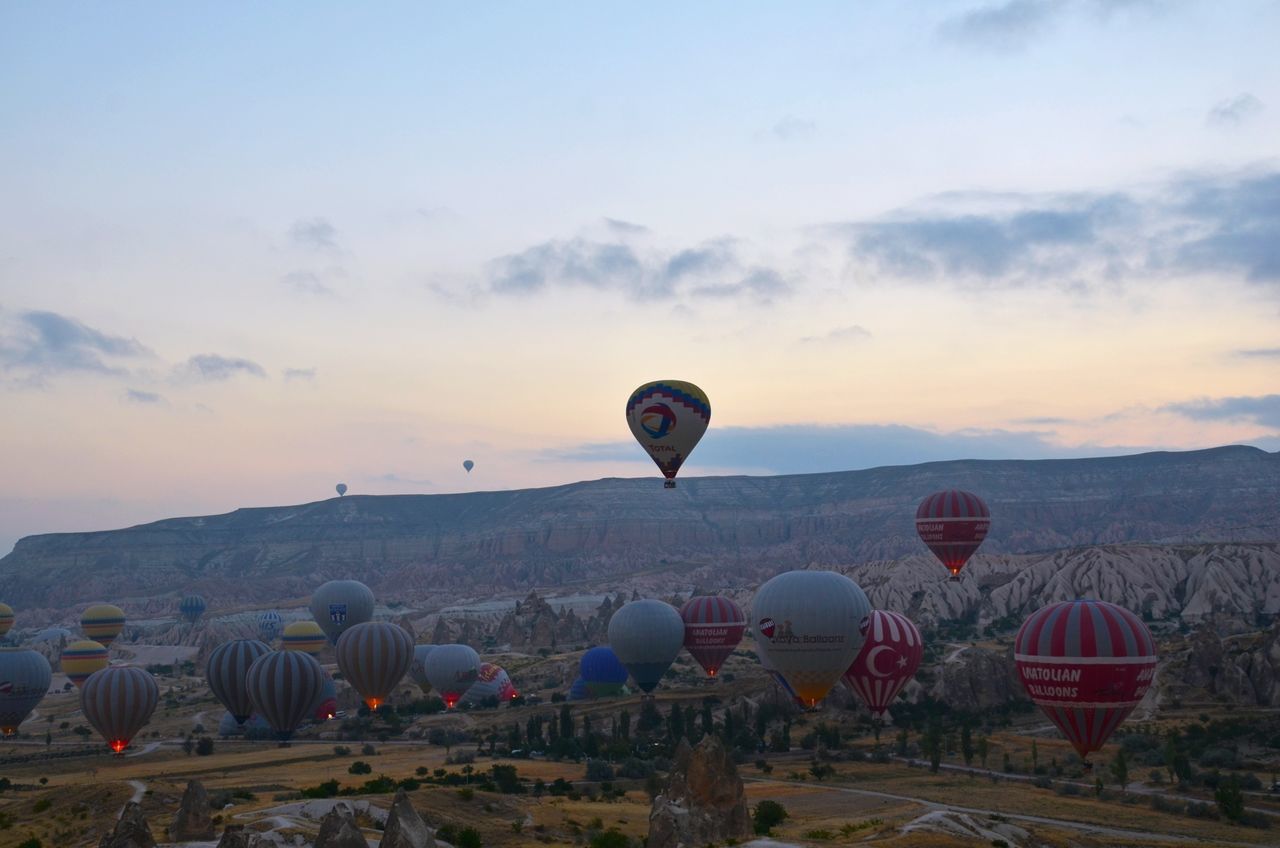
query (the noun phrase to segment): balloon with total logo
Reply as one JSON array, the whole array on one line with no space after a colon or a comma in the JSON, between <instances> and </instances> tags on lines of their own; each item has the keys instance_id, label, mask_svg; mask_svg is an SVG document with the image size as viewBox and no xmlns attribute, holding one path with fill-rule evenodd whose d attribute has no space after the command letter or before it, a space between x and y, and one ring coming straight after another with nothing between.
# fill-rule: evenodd
<instances>
[{"instance_id":1,"label":"balloon with total logo","mask_svg":"<svg viewBox=\"0 0 1280 848\"><path fill-rule=\"evenodd\" d=\"M253 704L248 692L246 681L249 669L256 660L270 652L269 646L258 640L241 639L227 642L218 646L211 652L206 667L206 680L215 698L234 715L238 723L243 723L253 711Z\"/></svg>"},{"instance_id":2,"label":"balloon with total logo","mask_svg":"<svg viewBox=\"0 0 1280 848\"><path fill-rule=\"evenodd\" d=\"M81 709L87 720L104 739L115 754L122 755L132 740L149 721L158 703L159 693L157 684L151 674L140 668L129 666L112 666L95 672L85 682L80 691Z\"/></svg>"},{"instance_id":3,"label":"balloon with total logo","mask_svg":"<svg viewBox=\"0 0 1280 848\"><path fill-rule=\"evenodd\" d=\"M862 649L843 676L846 685L865 702L875 719L882 721L886 718L888 707L915 674L923 660L924 648L920 632L907 616L891 611L873 610L864 633L865 640Z\"/></svg>"},{"instance_id":4,"label":"balloon with total logo","mask_svg":"<svg viewBox=\"0 0 1280 848\"><path fill-rule=\"evenodd\" d=\"M741 608L731 599L719 596L697 596L689 599L679 610L684 623L684 647L704 669L709 677L714 678L725 661L739 645L746 628L745 616Z\"/></svg>"},{"instance_id":5,"label":"balloon with total logo","mask_svg":"<svg viewBox=\"0 0 1280 848\"><path fill-rule=\"evenodd\" d=\"M92 640L80 640L67 645L61 652L60 659L61 670L77 688L82 688L86 680L95 672L109 666L109 653L106 647Z\"/></svg>"},{"instance_id":6,"label":"balloon with total logo","mask_svg":"<svg viewBox=\"0 0 1280 848\"><path fill-rule=\"evenodd\" d=\"M47 694L52 676L51 667L43 655L31 649L11 648L0 648L0 731L6 736L13 736L21 724Z\"/></svg>"},{"instance_id":7,"label":"balloon with total logo","mask_svg":"<svg viewBox=\"0 0 1280 848\"><path fill-rule=\"evenodd\" d=\"M659 380L642 385L629 396L625 411L628 425L634 437L657 465L665 478L665 488L676 488L675 479L682 466L707 429L711 415L709 400L701 389L692 383L675 380Z\"/></svg>"},{"instance_id":8,"label":"balloon with total logo","mask_svg":"<svg viewBox=\"0 0 1280 848\"><path fill-rule=\"evenodd\" d=\"M985 539L990 529L990 513L984 501L975 494L958 490L948 490L935 493L924 499L918 506L915 522L918 535L950 573L952 581L959 580L959 573Z\"/></svg>"},{"instance_id":9,"label":"balloon with total logo","mask_svg":"<svg viewBox=\"0 0 1280 848\"><path fill-rule=\"evenodd\" d=\"M676 609L666 602L653 599L642 599L627 603L612 615L608 627L609 645L642 691L649 695L656 688L662 677L672 664L684 644L684 623Z\"/></svg>"},{"instance_id":10,"label":"balloon with total logo","mask_svg":"<svg viewBox=\"0 0 1280 848\"><path fill-rule=\"evenodd\" d=\"M331 580L318 588L312 596L309 608L314 620L324 631L331 644L335 644L344 631L356 625L370 621L373 616L375 602L371 590L364 584L355 580Z\"/></svg>"},{"instance_id":11,"label":"balloon with total logo","mask_svg":"<svg viewBox=\"0 0 1280 848\"><path fill-rule=\"evenodd\" d=\"M375 711L386 700L409 670L414 656L413 638L403 627L386 622L364 622L347 629L339 638L335 652L338 665L344 677L359 694L370 709Z\"/></svg>"}]
</instances>

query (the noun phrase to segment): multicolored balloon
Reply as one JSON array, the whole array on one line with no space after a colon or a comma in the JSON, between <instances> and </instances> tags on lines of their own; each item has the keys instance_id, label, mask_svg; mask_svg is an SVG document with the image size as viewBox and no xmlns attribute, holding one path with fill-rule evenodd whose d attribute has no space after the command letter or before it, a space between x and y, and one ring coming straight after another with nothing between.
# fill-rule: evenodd
<instances>
[{"instance_id":1,"label":"multicolored balloon","mask_svg":"<svg viewBox=\"0 0 1280 848\"><path fill-rule=\"evenodd\" d=\"M476 681L467 691L463 699L466 703L478 706L493 698L499 704L515 699L518 695L506 670L492 663L482 663Z\"/></svg>"},{"instance_id":2,"label":"multicolored balloon","mask_svg":"<svg viewBox=\"0 0 1280 848\"><path fill-rule=\"evenodd\" d=\"M89 640L81 640L67 645L60 653L60 668L77 688L81 688L90 675L109 666L109 653L106 647L95 641Z\"/></svg>"},{"instance_id":3,"label":"multicolored balloon","mask_svg":"<svg viewBox=\"0 0 1280 848\"><path fill-rule=\"evenodd\" d=\"M694 384L675 380L661 380L642 385L631 394L626 406L626 419L632 434L657 465L665 477L665 488L676 488L675 479L682 465L702 437L709 425L711 410L707 395Z\"/></svg>"},{"instance_id":4,"label":"multicolored balloon","mask_svg":"<svg viewBox=\"0 0 1280 848\"><path fill-rule=\"evenodd\" d=\"M48 692L52 674L48 661L38 651L16 648L0 648L0 731L6 736L14 735L20 725Z\"/></svg>"},{"instance_id":5,"label":"multicolored balloon","mask_svg":"<svg viewBox=\"0 0 1280 848\"><path fill-rule=\"evenodd\" d=\"M385 622L365 622L346 629L339 638L336 648L336 660L343 675L371 710L375 710L384 702L409 670L414 658L414 645L412 636L401 626Z\"/></svg>"},{"instance_id":6,"label":"multicolored balloon","mask_svg":"<svg viewBox=\"0 0 1280 848\"><path fill-rule=\"evenodd\" d=\"M1021 682L1031 699L1061 731L1083 759L1101 747L1144 697L1153 681L1158 659L1155 643L1146 625L1128 609L1094 599L1060 602L1031 613L1015 637L1015 665Z\"/></svg>"},{"instance_id":7,"label":"multicolored balloon","mask_svg":"<svg viewBox=\"0 0 1280 848\"><path fill-rule=\"evenodd\" d=\"M157 684L151 674L142 669L130 666L113 666L96 671L86 680L80 691L81 709L89 723L106 741L115 754L122 755L130 742L149 721L157 705L159 693Z\"/></svg>"},{"instance_id":8,"label":"multicolored balloon","mask_svg":"<svg viewBox=\"0 0 1280 848\"><path fill-rule=\"evenodd\" d=\"M315 621L294 621L285 627L281 639L281 649L288 651L300 651L313 656L320 654L326 645L326 637L324 632Z\"/></svg>"},{"instance_id":9,"label":"multicolored balloon","mask_svg":"<svg viewBox=\"0 0 1280 848\"><path fill-rule=\"evenodd\" d=\"M908 681L913 677L922 662L924 650L921 634L914 624L905 616L895 612L876 610L871 613L863 634L865 639L862 649L843 676L846 685L861 698L871 711L873 718L883 721L886 717L888 707Z\"/></svg>"},{"instance_id":10,"label":"multicolored balloon","mask_svg":"<svg viewBox=\"0 0 1280 848\"><path fill-rule=\"evenodd\" d=\"M261 715L273 729L281 742L286 743L300 725L311 717L320 699L326 675L319 663L307 653L295 650L270 652L258 658L250 667L246 677L246 688L255 711Z\"/></svg>"},{"instance_id":11,"label":"multicolored balloon","mask_svg":"<svg viewBox=\"0 0 1280 848\"><path fill-rule=\"evenodd\" d=\"M977 495L959 490L948 490L935 493L924 499L918 507L915 521L917 532L921 539L950 572L952 580L958 580L960 571L987 536L990 526L990 514L986 504Z\"/></svg>"},{"instance_id":12,"label":"multicolored balloon","mask_svg":"<svg viewBox=\"0 0 1280 848\"><path fill-rule=\"evenodd\" d=\"M580 660L580 676L590 696L594 698L611 697L622 694L629 676L629 672L609 646L597 646L586 651Z\"/></svg>"},{"instance_id":13,"label":"multicolored balloon","mask_svg":"<svg viewBox=\"0 0 1280 848\"><path fill-rule=\"evenodd\" d=\"M753 635L760 650L809 708L815 707L853 662L864 642L862 623L871 613L870 605L861 588L846 576L831 571L791 571L775 576L759 588L752 604Z\"/></svg>"},{"instance_id":14,"label":"multicolored balloon","mask_svg":"<svg viewBox=\"0 0 1280 848\"><path fill-rule=\"evenodd\" d=\"M679 611L684 624L684 647L713 679L725 661L739 645L746 628L745 616L741 608L731 599L718 596L698 596L688 599Z\"/></svg>"},{"instance_id":15,"label":"multicolored balloon","mask_svg":"<svg viewBox=\"0 0 1280 848\"><path fill-rule=\"evenodd\" d=\"M83 631L88 638L99 643L108 648L123 630L126 620L124 612L117 606L109 604L97 604L89 607L82 615L80 623Z\"/></svg>"},{"instance_id":16,"label":"multicolored balloon","mask_svg":"<svg viewBox=\"0 0 1280 848\"><path fill-rule=\"evenodd\" d=\"M15 615L13 609L7 604L0 602L0 638L3 638L9 632L13 625L15 620Z\"/></svg>"},{"instance_id":17,"label":"multicolored balloon","mask_svg":"<svg viewBox=\"0 0 1280 848\"><path fill-rule=\"evenodd\" d=\"M332 644L336 644L339 638L345 630L372 619L374 610L374 595L366 585L356 580L336 580L327 582L317 589L310 600L310 612Z\"/></svg>"},{"instance_id":18,"label":"multicolored balloon","mask_svg":"<svg viewBox=\"0 0 1280 848\"><path fill-rule=\"evenodd\" d=\"M423 695L428 694L431 690L431 684L426 675L425 662L427 657L436 646L430 645L414 645L414 657L410 667L410 677L420 688Z\"/></svg>"},{"instance_id":19,"label":"multicolored balloon","mask_svg":"<svg viewBox=\"0 0 1280 848\"><path fill-rule=\"evenodd\" d=\"M678 611L668 603L653 599L642 599L627 603L611 616L608 627L609 645L642 691L649 695L656 688L663 675L668 670L684 644L684 624Z\"/></svg>"},{"instance_id":20,"label":"multicolored balloon","mask_svg":"<svg viewBox=\"0 0 1280 848\"><path fill-rule=\"evenodd\" d=\"M260 640L269 645L280 635L283 628L283 619L279 612L274 610L270 610L260 613L257 619L257 624Z\"/></svg>"},{"instance_id":21,"label":"multicolored balloon","mask_svg":"<svg viewBox=\"0 0 1280 848\"><path fill-rule=\"evenodd\" d=\"M262 641L243 639L222 643L211 652L206 667L206 679L213 694L242 725L254 709L246 685L248 670L256 660L270 652L270 648Z\"/></svg>"},{"instance_id":22,"label":"multicolored balloon","mask_svg":"<svg viewBox=\"0 0 1280 848\"><path fill-rule=\"evenodd\" d=\"M207 608L206 600L198 594L190 594L183 597L179 604L179 611L183 619L189 622L194 623L199 620Z\"/></svg>"},{"instance_id":23,"label":"multicolored balloon","mask_svg":"<svg viewBox=\"0 0 1280 848\"><path fill-rule=\"evenodd\" d=\"M470 646L459 644L436 645L425 659L425 673L431 685L437 692L448 708L452 710L478 678L481 662L478 655Z\"/></svg>"}]
</instances>

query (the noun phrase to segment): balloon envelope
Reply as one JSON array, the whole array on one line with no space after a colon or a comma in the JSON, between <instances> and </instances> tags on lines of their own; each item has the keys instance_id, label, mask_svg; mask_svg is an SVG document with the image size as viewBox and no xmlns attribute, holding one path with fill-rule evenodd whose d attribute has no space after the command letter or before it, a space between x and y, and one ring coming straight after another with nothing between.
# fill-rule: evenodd
<instances>
[{"instance_id":1,"label":"balloon envelope","mask_svg":"<svg viewBox=\"0 0 1280 848\"><path fill-rule=\"evenodd\" d=\"M241 734L248 738L268 738L273 735L272 729L260 715L253 713L244 722L240 722L227 710L219 722L218 732L221 737L228 737Z\"/></svg>"},{"instance_id":2,"label":"balloon envelope","mask_svg":"<svg viewBox=\"0 0 1280 848\"><path fill-rule=\"evenodd\" d=\"M265 643L255 640L234 640L220 645L211 652L206 667L206 679L213 694L235 717L237 722L243 723L251 714L253 707L246 685L248 670L257 659L271 651Z\"/></svg>"},{"instance_id":3,"label":"balloon envelope","mask_svg":"<svg viewBox=\"0 0 1280 848\"><path fill-rule=\"evenodd\" d=\"M431 684L426 675L425 660L435 646L431 645L414 645L414 657L410 667L410 677L417 684L424 695L431 691Z\"/></svg>"},{"instance_id":4,"label":"balloon envelope","mask_svg":"<svg viewBox=\"0 0 1280 848\"><path fill-rule=\"evenodd\" d=\"M114 753L121 754L141 729L147 724L157 705L159 693L157 684L151 674L142 669L129 666L114 666L97 671L86 680L80 692L81 709L89 722L107 742Z\"/></svg>"},{"instance_id":5,"label":"balloon envelope","mask_svg":"<svg viewBox=\"0 0 1280 848\"><path fill-rule=\"evenodd\" d=\"M752 604L752 625L754 638L771 663L809 707L815 706L849 667L862 647L863 637L860 627L871 611L869 602L860 587L846 576L828 571L792 571L775 576L759 588Z\"/></svg>"},{"instance_id":6,"label":"balloon envelope","mask_svg":"<svg viewBox=\"0 0 1280 848\"><path fill-rule=\"evenodd\" d=\"M347 485L344 483L338 483L335 488L336 491L340 497L345 495L348 489Z\"/></svg>"},{"instance_id":7,"label":"balloon envelope","mask_svg":"<svg viewBox=\"0 0 1280 848\"><path fill-rule=\"evenodd\" d=\"M591 697L595 698L615 696L621 694L630 674L609 646L597 646L586 651L580 661L580 675Z\"/></svg>"},{"instance_id":8,"label":"balloon envelope","mask_svg":"<svg viewBox=\"0 0 1280 848\"><path fill-rule=\"evenodd\" d=\"M205 599L201 596L197 594L190 594L183 597L179 604L179 611L182 617L186 620L193 623L197 621L203 614L207 607Z\"/></svg>"},{"instance_id":9,"label":"balloon envelope","mask_svg":"<svg viewBox=\"0 0 1280 848\"><path fill-rule=\"evenodd\" d=\"M745 616L740 607L730 599L718 596L700 596L691 598L681 607L680 614L684 624L684 646L710 677L715 677L723 664L740 642L746 628Z\"/></svg>"},{"instance_id":10,"label":"balloon envelope","mask_svg":"<svg viewBox=\"0 0 1280 848\"><path fill-rule=\"evenodd\" d=\"M4 637L12 627L15 619L14 611L8 604L0 603L0 637Z\"/></svg>"},{"instance_id":11,"label":"balloon envelope","mask_svg":"<svg viewBox=\"0 0 1280 848\"><path fill-rule=\"evenodd\" d=\"M874 717L883 720L888 707L908 681L914 676L923 658L924 648L921 635L915 625L907 617L895 612L876 610L871 613L864 635L865 640L859 653L843 677L847 686L865 702Z\"/></svg>"},{"instance_id":12,"label":"balloon envelope","mask_svg":"<svg viewBox=\"0 0 1280 848\"><path fill-rule=\"evenodd\" d=\"M506 670L496 665L489 663L482 663L476 681L467 691L464 697L465 702L474 705L484 705L489 699L493 699L499 704L512 700L518 695Z\"/></svg>"},{"instance_id":13,"label":"balloon envelope","mask_svg":"<svg viewBox=\"0 0 1280 848\"><path fill-rule=\"evenodd\" d=\"M467 645L455 644L436 645L427 656L425 662L425 673L431 685L439 694L448 708L453 708L478 678L481 663L478 654Z\"/></svg>"},{"instance_id":14,"label":"balloon envelope","mask_svg":"<svg viewBox=\"0 0 1280 848\"><path fill-rule=\"evenodd\" d=\"M414 656L413 639L407 631L397 625L384 622L364 622L348 629L340 636L336 649L337 663L343 675L370 708L376 710L387 698L409 670Z\"/></svg>"},{"instance_id":15,"label":"balloon envelope","mask_svg":"<svg viewBox=\"0 0 1280 848\"><path fill-rule=\"evenodd\" d=\"M99 643L91 640L81 640L68 645L61 651L60 668L77 688L81 688L91 674L109 665L108 649Z\"/></svg>"},{"instance_id":16,"label":"balloon envelope","mask_svg":"<svg viewBox=\"0 0 1280 848\"><path fill-rule=\"evenodd\" d=\"M574 680L569 690L568 696L569 700L585 700L594 696L590 692L587 683L581 676Z\"/></svg>"},{"instance_id":17,"label":"balloon envelope","mask_svg":"<svg viewBox=\"0 0 1280 848\"><path fill-rule=\"evenodd\" d=\"M711 409L707 395L694 384L676 380L661 380L642 385L631 394L626 405L626 419L632 434L657 465L667 479L666 488L675 488L675 476L705 432L710 421Z\"/></svg>"},{"instance_id":18,"label":"balloon envelope","mask_svg":"<svg viewBox=\"0 0 1280 848\"><path fill-rule=\"evenodd\" d=\"M288 651L300 651L314 656L322 652L326 643L326 636L320 626L315 621L294 621L285 627L281 639L281 649Z\"/></svg>"},{"instance_id":19,"label":"balloon envelope","mask_svg":"<svg viewBox=\"0 0 1280 848\"><path fill-rule=\"evenodd\" d=\"M258 658L250 667L246 677L246 687L254 710L262 715L281 741L287 741L301 724L311 717L322 692L325 674L319 663L308 654L300 651L272 651Z\"/></svg>"},{"instance_id":20,"label":"balloon envelope","mask_svg":"<svg viewBox=\"0 0 1280 848\"><path fill-rule=\"evenodd\" d=\"M312 711L314 721L321 722L334 718L337 712L337 692L336 683L326 672L320 693L317 702Z\"/></svg>"},{"instance_id":21,"label":"balloon envelope","mask_svg":"<svg viewBox=\"0 0 1280 848\"><path fill-rule=\"evenodd\" d=\"M335 644L344 631L354 626L372 620L374 608L374 597L370 589L361 582L353 580L338 580L327 582L317 589L311 598L310 609L314 620L321 627L331 643Z\"/></svg>"},{"instance_id":22,"label":"balloon envelope","mask_svg":"<svg viewBox=\"0 0 1280 848\"><path fill-rule=\"evenodd\" d=\"M49 662L39 653L31 649L3 648L0 652L0 732L7 736L12 735L48 692L52 674Z\"/></svg>"},{"instance_id":23,"label":"balloon envelope","mask_svg":"<svg viewBox=\"0 0 1280 848\"><path fill-rule=\"evenodd\" d=\"M921 502L917 510L915 523L918 534L922 540L949 571L953 579L957 579L960 571L984 540L990 528L990 513L982 499L972 493L956 490L949 490L931 494Z\"/></svg>"},{"instance_id":24,"label":"balloon envelope","mask_svg":"<svg viewBox=\"0 0 1280 848\"><path fill-rule=\"evenodd\" d=\"M1082 758L1101 747L1147 693L1152 682L1158 658L1154 641L1144 623L1127 609L1103 601L1081 600L1057 603L1033 612L1015 637L1015 664L1020 681L1033 701L1062 732Z\"/></svg>"},{"instance_id":25,"label":"balloon envelope","mask_svg":"<svg viewBox=\"0 0 1280 848\"><path fill-rule=\"evenodd\" d=\"M611 648L644 693L652 693L684 644L684 624L678 611L668 603L652 599L643 599L627 603L616 612L609 621L608 634Z\"/></svg>"},{"instance_id":26,"label":"balloon envelope","mask_svg":"<svg viewBox=\"0 0 1280 848\"><path fill-rule=\"evenodd\" d=\"M109 604L99 604L88 607L81 617L81 626L86 637L101 644L109 649L111 643L117 638L122 631L125 623L125 614L119 607Z\"/></svg>"},{"instance_id":27,"label":"balloon envelope","mask_svg":"<svg viewBox=\"0 0 1280 848\"><path fill-rule=\"evenodd\" d=\"M470 473L474 467L475 463L469 459L463 460L463 466L466 471Z\"/></svg>"},{"instance_id":28,"label":"balloon envelope","mask_svg":"<svg viewBox=\"0 0 1280 848\"><path fill-rule=\"evenodd\" d=\"M283 628L283 619L279 612L274 610L261 612L257 619L257 625L260 640L268 644L272 642L280 635Z\"/></svg>"}]
</instances>

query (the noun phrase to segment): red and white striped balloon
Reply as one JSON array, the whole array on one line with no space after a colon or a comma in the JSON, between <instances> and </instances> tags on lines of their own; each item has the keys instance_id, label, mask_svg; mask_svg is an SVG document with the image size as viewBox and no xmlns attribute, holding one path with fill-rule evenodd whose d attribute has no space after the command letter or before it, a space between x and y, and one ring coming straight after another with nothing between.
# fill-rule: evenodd
<instances>
[{"instance_id":1,"label":"red and white striped balloon","mask_svg":"<svg viewBox=\"0 0 1280 848\"><path fill-rule=\"evenodd\" d=\"M740 643L746 628L745 616L741 608L732 600L718 596L697 596L691 598L681 607L680 614L684 622L684 647L704 669L709 676L714 678L725 661Z\"/></svg>"},{"instance_id":2,"label":"red and white striped balloon","mask_svg":"<svg viewBox=\"0 0 1280 848\"><path fill-rule=\"evenodd\" d=\"M918 534L922 540L949 571L953 580L958 580L960 571L985 539L990 527L990 513L984 501L975 494L958 490L936 492L924 499L918 507L915 521Z\"/></svg>"},{"instance_id":3,"label":"red and white striped balloon","mask_svg":"<svg viewBox=\"0 0 1280 848\"><path fill-rule=\"evenodd\" d=\"M843 676L846 685L866 703L875 718L883 720L890 705L907 682L914 676L922 661L924 649L921 634L914 624L901 613L874 609L866 623L866 639L860 652Z\"/></svg>"}]
</instances>

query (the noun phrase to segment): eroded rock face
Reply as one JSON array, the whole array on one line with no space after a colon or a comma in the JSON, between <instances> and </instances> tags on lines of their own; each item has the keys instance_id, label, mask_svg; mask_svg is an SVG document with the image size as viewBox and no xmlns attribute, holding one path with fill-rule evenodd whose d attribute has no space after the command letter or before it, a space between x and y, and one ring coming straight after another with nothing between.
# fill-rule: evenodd
<instances>
[{"instance_id":1,"label":"eroded rock face","mask_svg":"<svg viewBox=\"0 0 1280 848\"><path fill-rule=\"evenodd\" d=\"M666 790L655 799L651 809L649 833L646 845L650 848L698 848L748 836L751 831L742 780L728 751L716 736L707 736L693 749L683 740L676 752L676 758Z\"/></svg>"},{"instance_id":2,"label":"eroded rock face","mask_svg":"<svg viewBox=\"0 0 1280 848\"><path fill-rule=\"evenodd\" d=\"M155 848L156 842L139 804L130 800L125 806L112 832L104 836L99 843L99 848Z\"/></svg>"},{"instance_id":3,"label":"eroded rock face","mask_svg":"<svg viewBox=\"0 0 1280 848\"><path fill-rule=\"evenodd\" d=\"M931 694L953 707L968 710L983 710L1004 705L1012 700L1027 700L1027 694L1017 678L1012 650L997 652L974 647L966 647L935 666L935 682Z\"/></svg>"},{"instance_id":4,"label":"eroded rock face","mask_svg":"<svg viewBox=\"0 0 1280 848\"><path fill-rule=\"evenodd\" d=\"M182 797L178 812L168 831L170 841L212 840L215 834L209 797L201 782L195 780L190 780Z\"/></svg>"},{"instance_id":5,"label":"eroded rock face","mask_svg":"<svg viewBox=\"0 0 1280 848\"><path fill-rule=\"evenodd\" d=\"M369 848L367 841L357 825L351 807L344 803L338 802L321 820L319 833L313 848Z\"/></svg>"},{"instance_id":6,"label":"eroded rock face","mask_svg":"<svg viewBox=\"0 0 1280 848\"><path fill-rule=\"evenodd\" d=\"M436 843L430 830L409 801L405 790L399 789L396 794L391 807L380 844L380 848L435 848Z\"/></svg>"},{"instance_id":7,"label":"eroded rock face","mask_svg":"<svg viewBox=\"0 0 1280 848\"><path fill-rule=\"evenodd\" d=\"M264 842L257 833L246 829L244 825L233 824L227 826L221 838L217 844L217 848L265 848Z\"/></svg>"}]
</instances>

